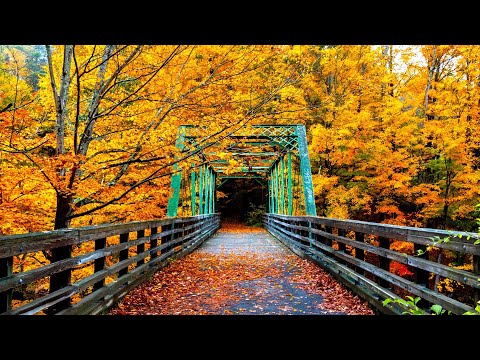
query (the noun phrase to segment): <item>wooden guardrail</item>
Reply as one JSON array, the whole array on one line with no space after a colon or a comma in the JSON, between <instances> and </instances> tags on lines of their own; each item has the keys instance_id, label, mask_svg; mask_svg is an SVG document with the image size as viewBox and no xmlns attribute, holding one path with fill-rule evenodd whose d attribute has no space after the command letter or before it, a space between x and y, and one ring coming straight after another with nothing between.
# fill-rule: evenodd
<instances>
[{"instance_id":1,"label":"wooden guardrail","mask_svg":"<svg viewBox=\"0 0 480 360\"><path fill-rule=\"evenodd\" d=\"M365 299L379 312L387 314L400 314L408 312L412 305L398 300L405 300L406 296L423 299L415 305L429 314L432 304L441 306L448 314L463 314L467 312L474 312L480 293L479 257L480 253L480 245L473 244L478 239L478 235L473 233L401 226L357 221L308 216L291 216L272 214L266 214L263 218L264 227L298 255L311 259L356 293ZM461 258L467 266L462 269L451 266L442 262L446 255ZM451 293L439 291L438 286L442 282L457 288ZM400 246L390 246L394 242L400 242ZM395 300L383 305L385 299ZM403 250L410 247L410 254ZM399 268L403 269L403 273L395 270ZM463 294L454 298L457 292Z\"/></svg>"},{"instance_id":2,"label":"wooden guardrail","mask_svg":"<svg viewBox=\"0 0 480 360\"><path fill-rule=\"evenodd\" d=\"M186 217L82 227L18 235L0 236L0 314L99 314L113 305L130 290L150 277L159 268L168 264L169 260L185 256L218 230L220 222L219 214ZM56 257L54 262L50 261L52 249L62 249L63 258ZM55 289L49 286L52 276L56 276Z\"/></svg>"}]
</instances>

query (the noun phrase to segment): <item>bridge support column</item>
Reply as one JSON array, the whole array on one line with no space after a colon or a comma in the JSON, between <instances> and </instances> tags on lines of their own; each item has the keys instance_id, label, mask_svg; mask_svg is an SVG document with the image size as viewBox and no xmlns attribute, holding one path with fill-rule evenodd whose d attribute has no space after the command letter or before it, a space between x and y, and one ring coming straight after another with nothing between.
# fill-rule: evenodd
<instances>
[{"instance_id":1,"label":"bridge support column","mask_svg":"<svg viewBox=\"0 0 480 360\"><path fill-rule=\"evenodd\" d=\"M305 126L303 125L296 125L296 132L298 144L298 148L300 163L300 173L302 178L303 184L304 193L305 201L305 210L307 215L316 216L316 208L314 196L313 191L313 187L311 170L307 144Z\"/></svg>"},{"instance_id":2,"label":"bridge support column","mask_svg":"<svg viewBox=\"0 0 480 360\"><path fill-rule=\"evenodd\" d=\"M292 187L293 189L292 174L292 153L290 150L287 154L287 207L287 213L288 215L292 215L293 211L293 194Z\"/></svg>"},{"instance_id":3,"label":"bridge support column","mask_svg":"<svg viewBox=\"0 0 480 360\"><path fill-rule=\"evenodd\" d=\"M201 165L199 171L199 215L204 214L203 206L204 200L204 170L205 166L203 165Z\"/></svg>"},{"instance_id":4,"label":"bridge support column","mask_svg":"<svg viewBox=\"0 0 480 360\"><path fill-rule=\"evenodd\" d=\"M171 195L168 201L167 210L167 217L173 217L177 216L178 210L180 192L182 172L180 168L180 172L178 163L175 163L173 166L174 173L171 178ZM179 135L177 138L175 146L180 151L184 150L185 127L180 125L179 131Z\"/></svg>"},{"instance_id":5,"label":"bridge support column","mask_svg":"<svg viewBox=\"0 0 480 360\"><path fill-rule=\"evenodd\" d=\"M284 178L284 162L283 155L280 159L279 163L280 177L280 186L279 213L281 214L285 214L285 193L284 189L285 185Z\"/></svg>"},{"instance_id":6,"label":"bridge support column","mask_svg":"<svg viewBox=\"0 0 480 360\"><path fill-rule=\"evenodd\" d=\"M196 174L194 170L194 164L192 164L191 177L191 215L194 216L196 215Z\"/></svg>"}]
</instances>

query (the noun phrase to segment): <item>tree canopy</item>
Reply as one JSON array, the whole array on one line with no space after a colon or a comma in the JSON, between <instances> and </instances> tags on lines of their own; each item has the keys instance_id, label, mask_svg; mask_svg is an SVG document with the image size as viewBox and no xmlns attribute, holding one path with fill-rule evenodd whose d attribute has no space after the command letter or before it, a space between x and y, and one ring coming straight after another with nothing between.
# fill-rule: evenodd
<instances>
[{"instance_id":1,"label":"tree canopy","mask_svg":"<svg viewBox=\"0 0 480 360\"><path fill-rule=\"evenodd\" d=\"M480 47L471 45L426 45L422 46L374 45L80 45L11 46L0 47L0 234L26 233L80 225L161 218L165 216L172 168L179 154L175 144L179 124L201 125L206 139L221 139L229 130L254 124L306 124L317 210L318 215L406 225L469 230L475 229L480 193L480 174L479 91Z\"/></svg>"}]
</instances>

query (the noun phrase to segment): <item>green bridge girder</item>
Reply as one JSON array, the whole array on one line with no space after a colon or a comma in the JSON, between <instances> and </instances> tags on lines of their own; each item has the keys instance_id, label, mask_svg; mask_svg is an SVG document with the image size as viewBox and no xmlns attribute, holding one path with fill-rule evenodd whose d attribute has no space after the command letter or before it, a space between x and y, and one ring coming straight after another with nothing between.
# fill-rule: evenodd
<instances>
[{"instance_id":1,"label":"green bridge girder","mask_svg":"<svg viewBox=\"0 0 480 360\"><path fill-rule=\"evenodd\" d=\"M214 141L208 141L201 128L190 125L180 125L176 145L181 154L190 151L193 155L183 162L176 163L173 167L174 173L171 178L171 186L167 209L167 217L179 216L179 209L183 216L211 214L216 212L217 189L230 179L251 178L266 186L268 197L266 205L269 213L289 215L307 215L316 216L316 211L305 125L253 125L233 131L219 144Z\"/></svg>"}]
</instances>

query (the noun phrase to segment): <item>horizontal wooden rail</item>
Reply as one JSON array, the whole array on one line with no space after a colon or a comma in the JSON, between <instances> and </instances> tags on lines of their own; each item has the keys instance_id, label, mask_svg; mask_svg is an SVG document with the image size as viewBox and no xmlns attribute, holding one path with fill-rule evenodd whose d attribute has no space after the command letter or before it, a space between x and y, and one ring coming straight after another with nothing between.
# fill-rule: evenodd
<instances>
[{"instance_id":1,"label":"horizontal wooden rail","mask_svg":"<svg viewBox=\"0 0 480 360\"><path fill-rule=\"evenodd\" d=\"M169 263L173 259L186 255L217 231L220 225L220 214L212 214L187 217L178 217L118 224L109 224L18 235L0 236L0 314L10 315L53 314L98 314L112 306L133 288L152 276L155 271ZM56 290L48 287L49 281L56 274L68 274L64 279L71 279ZM70 248L69 255L52 262L50 254L52 249ZM29 270L22 270L24 262L30 264Z\"/></svg>"},{"instance_id":2,"label":"horizontal wooden rail","mask_svg":"<svg viewBox=\"0 0 480 360\"><path fill-rule=\"evenodd\" d=\"M402 304L396 301L384 306L383 301L387 299L404 299L407 295L424 299L416 304L428 313L432 304L436 304L452 314L463 314L468 311L473 313L480 296L480 284L479 265L480 245L474 243L478 238L478 234L466 232L411 227L309 216L291 216L272 214L264 214L263 219L264 227L287 246L300 256L309 258L328 271L336 278L365 299L380 312L388 314L402 314L413 308L410 304ZM449 252L466 259L470 267L456 268L441 261L443 252ZM455 292L448 294L439 290L437 286L439 280L453 282L462 288L462 295L455 299ZM400 249L410 248L410 253L398 251L398 247L390 247L395 240L407 244ZM395 273L392 264L403 266L404 274ZM437 255L433 256L429 250L434 249Z\"/></svg>"}]
</instances>

